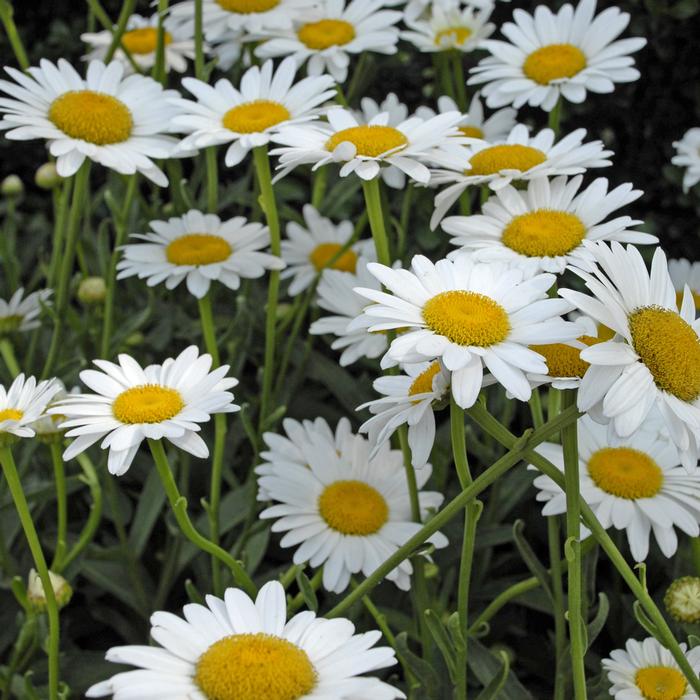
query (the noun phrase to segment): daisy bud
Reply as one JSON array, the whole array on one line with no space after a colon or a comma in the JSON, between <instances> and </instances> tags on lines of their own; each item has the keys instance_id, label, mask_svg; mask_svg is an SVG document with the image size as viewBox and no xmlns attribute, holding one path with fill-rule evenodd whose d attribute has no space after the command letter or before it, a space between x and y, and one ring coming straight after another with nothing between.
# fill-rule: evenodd
<instances>
[{"instance_id":1,"label":"daisy bud","mask_svg":"<svg viewBox=\"0 0 700 700\"><path fill-rule=\"evenodd\" d=\"M16 174L12 174L4 178L0 184L0 191L4 196L12 198L23 194L24 190L24 186L21 179Z\"/></svg>"},{"instance_id":2,"label":"daisy bud","mask_svg":"<svg viewBox=\"0 0 700 700\"><path fill-rule=\"evenodd\" d=\"M49 190L53 189L60 185L62 179L57 171L56 165L52 162L47 162L40 166L35 173L35 184L42 189Z\"/></svg>"},{"instance_id":3,"label":"daisy bud","mask_svg":"<svg viewBox=\"0 0 700 700\"><path fill-rule=\"evenodd\" d=\"M80 302L86 306L99 304L104 302L106 294L106 284L104 278L97 276L87 277L81 281L77 291L77 296Z\"/></svg>"},{"instance_id":4,"label":"daisy bud","mask_svg":"<svg viewBox=\"0 0 700 700\"><path fill-rule=\"evenodd\" d=\"M144 342L145 338L143 333L137 331L128 336L125 340L125 344L130 347L135 347L140 345Z\"/></svg>"},{"instance_id":5,"label":"daisy bud","mask_svg":"<svg viewBox=\"0 0 700 700\"><path fill-rule=\"evenodd\" d=\"M672 617L680 622L689 623L695 623L700 622L700 577L690 576L686 576L674 580L667 590L664 599L664 604L668 612Z\"/></svg>"},{"instance_id":6,"label":"daisy bud","mask_svg":"<svg viewBox=\"0 0 700 700\"><path fill-rule=\"evenodd\" d=\"M30 605L37 611L43 611L46 607L46 599L43 586L40 578L36 570L32 568L29 573L27 589L27 595ZM72 595L73 591L70 585L62 576L49 571L49 577L59 609L68 604Z\"/></svg>"}]
</instances>

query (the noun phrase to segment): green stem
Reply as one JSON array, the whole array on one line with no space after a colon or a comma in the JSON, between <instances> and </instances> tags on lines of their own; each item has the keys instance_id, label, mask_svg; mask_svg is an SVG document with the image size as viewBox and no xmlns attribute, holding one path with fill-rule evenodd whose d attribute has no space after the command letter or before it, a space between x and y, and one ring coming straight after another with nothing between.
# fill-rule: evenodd
<instances>
[{"instance_id":1,"label":"green stem","mask_svg":"<svg viewBox=\"0 0 700 700\"><path fill-rule=\"evenodd\" d=\"M562 667L562 660L565 652L567 640L566 633L565 603L563 589L563 575L560 546L560 533L559 520L557 516L547 517L548 539L553 605L553 612L555 631L555 675L554 700L565 700L567 680L559 671ZM565 558L564 563L567 568L568 564Z\"/></svg>"},{"instance_id":2,"label":"green stem","mask_svg":"<svg viewBox=\"0 0 700 700\"><path fill-rule=\"evenodd\" d=\"M231 570L235 583L249 595L255 596L257 589L254 583L240 563L224 550L197 532L187 513L187 500L181 496L172 474L164 448L161 441L149 439L149 445L162 483L177 522L183 534L202 551L216 557Z\"/></svg>"},{"instance_id":3,"label":"green stem","mask_svg":"<svg viewBox=\"0 0 700 700\"><path fill-rule=\"evenodd\" d=\"M22 372L17 361L12 344L8 338L5 337L0 340L0 353L2 356L4 362L13 378L17 376Z\"/></svg>"},{"instance_id":4,"label":"green stem","mask_svg":"<svg viewBox=\"0 0 700 700\"><path fill-rule=\"evenodd\" d=\"M548 124L549 128L553 130L555 134L555 136L559 136L560 129L563 105L563 100L561 96L560 96L555 106L549 114L548 119Z\"/></svg>"},{"instance_id":5,"label":"green stem","mask_svg":"<svg viewBox=\"0 0 700 700\"><path fill-rule=\"evenodd\" d=\"M280 273L273 269L270 273L266 313L265 344L262 390L259 418L259 433L263 430L268 413L274 375L276 323ZM272 255L279 257L281 252L280 226L276 202L273 187L267 146L253 148L254 161L260 192L261 205L265 214L270 234L271 243L270 247Z\"/></svg>"},{"instance_id":6,"label":"green stem","mask_svg":"<svg viewBox=\"0 0 700 700\"><path fill-rule=\"evenodd\" d=\"M461 112L466 112L468 107L467 102L466 83L464 75L463 62L463 53L455 48L451 53L452 61L454 69L454 80L457 106Z\"/></svg>"},{"instance_id":7,"label":"green stem","mask_svg":"<svg viewBox=\"0 0 700 700\"><path fill-rule=\"evenodd\" d=\"M51 567L52 571L59 572L62 570L62 563L65 555L67 543L66 541L67 527L67 505L65 471L64 463L62 457L62 449L59 442L54 441L49 445L50 449L53 466L57 505L57 533L56 546Z\"/></svg>"},{"instance_id":8,"label":"green stem","mask_svg":"<svg viewBox=\"0 0 700 700\"><path fill-rule=\"evenodd\" d=\"M90 10L95 19L99 22L104 29L110 32L114 32L115 26L114 24L98 0L86 0ZM137 73L142 73L141 67L136 63L130 51L122 44L120 47L133 69Z\"/></svg>"},{"instance_id":9,"label":"green stem","mask_svg":"<svg viewBox=\"0 0 700 700\"><path fill-rule=\"evenodd\" d=\"M0 17L17 62L25 72L30 66L26 51L20 37L13 17L14 11L12 4L9 0L0 0Z\"/></svg>"},{"instance_id":10,"label":"green stem","mask_svg":"<svg viewBox=\"0 0 700 700\"><path fill-rule=\"evenodd\" d=\"M378 262L387 266L391 266L391 257L388 239L382 211L379 179L376 177L368 181L362 179L362 186L372 234L375 246Z\"/></svg>"},{"instance_id":11,"label":"green stem","mask_svg":"<svg viewBox=\"0 0 700 700\"><path fill-rule=\"evenodd\" d=\"M165 15L168 9L169 0L158 0L158 22L156 52L156 58L152 74L154 79L163 84L165 84L167 74L165 60L165 42L166 34L164 24Z\"/></svg>"},{"instance_id":12,"label":"green stem","mask_svg":"<svg viewBox=\"0 0 700 700\"><path fill-rule=\"evenodd\" d=\"M56 209L53 236L51 258L47 278L47 287L53 288L61 259L69 209L68 204L74 182L74 178L67 178L62 184Z\"/></svg>"},{"instance_id":13,"label":"green stem","mask_svg":"<svg viewBox=\"0 0 700 700\"><path fill-rule=\"evenodd\" d=\"M1 447L0 452L0 462L33 558L39 576L44 590L49 627L48 659L49 665L49 700L58 700L59 670L59 643L60 625L58 607L45 558L41 546L22 487L10 447Z\"/></svg>"},{"instance_id":14,"label":"green stem","mask_svg":"<svg viewBox=\"0 0 700 700\"><path fill-rule=\"evenodd\" d=\"M204 66L203 27L203 0L194 0L194 28L195 50L195 77L200 80L204 80Z\"/></svg>"},{"instance_id":15,"label":"green stem","mask_svg":"<svg viewBox=\"0 0 700 700\"><path fill-rule=\"evenodd\" d=\"M138 174L128 176L128 182L121 213L115 224L115 239L106 280L106 290L104 310L104 317L100 350L100 357L104 359L108 358L110 354L110 346L114 315L114 302L116 283L116 269L120 253L120 249L126 239L129 218L136 190Z\"/></svg>"},{"instance_id":16,"label":"green stem","mask_svg":"<svg viewBox=\"0 0 700 700\"><path fill-rule=\"evenodd\" d=\"M216 213L218 205L218 173L217 152L216 147L212 147L205 149L206 174L207 210L211 213Z\"/></svg>"},{"instance_id":17,"label":"green stem","mask_svg":"<svg viewBox=\"0 0 700 700\"><path fill-rule=\"evenodd\" d=\"M690 539L691 547L691 556L694 567L696 572L696 576L700 576L700 537L693 537Z\"/></svg>"},{"instance_id":18,"label":"green stem","mask_svg":"<svg viewBox=\"0 0 700 700\"><path fill-rule=\"evenodd\" d=\"M110 63L116 51L120 46L121 40L126 28L127 23L129 18L133 13L136 2L136 0L124 0L116 25L113 31L113 38L104 59L105 64Z\"/></svg>"},{"instance_id":19,"label":"green stem","mask_svg":"<svg viewBox=\"0 0 700 700\"><path fill-rule=\"evenodd\" d=\"M66 315L70 285L81 218L88 187L91 162L87 157L75 176L72 198L67 227L67 234L56 292L55 315L55 323L49 350L42 374L45 379L50 374L56 359Z\"/></svg>"}]
</instances>

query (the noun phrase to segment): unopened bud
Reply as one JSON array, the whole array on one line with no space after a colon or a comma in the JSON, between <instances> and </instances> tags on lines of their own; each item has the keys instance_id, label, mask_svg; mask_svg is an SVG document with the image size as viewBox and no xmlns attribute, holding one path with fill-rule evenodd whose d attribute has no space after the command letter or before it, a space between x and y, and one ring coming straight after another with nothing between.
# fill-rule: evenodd
<instances>
[{"instance_id":1,"label":"unopened bud","mask_svg":"<svg viewBox=\"0 0 700 700\"><path fill-rule=\"evenodd\" d=\"M664 597L664 604L667 610L672 617L681 622L690 623L695 623L700 622L700 577L686 576L675 580L668 588Z\"/></svg>"},{"instance_id":2,"label":"unopened bud","mask_svg":"<svg viewBox=\"0 0 700 700\"><path fill-rule=\"evenodd\" d=\"M85 305L94 305L104 302L106 294L106 285L105 281L102 277L94 276L84 278L80 283L77 292L77 296L80 302Z\"/></svg>"},{"instance_id":3,"label":"unopened bud","mask_svg":"<svg viewBox=\"0 0 700 700\"><path fill-rule=\"evenodd\" d=\"M24 186L21 179L16 174L11 174L4 178L0 184L0 192L7 197L16 197L20 195L24 192Z\"/></svg>"},{"instance_id":4,"label":"unopened bud","mask_svg":"<svg viewBox=\"0 0 700 700\"><path fill-rule=\"evenodd\" d=\"M39 187L46 190L50 190L60 185L62 179L58 172L55 164L51 162L47 162L40 166L35 173L35 184Z\"/></svg>"},{"instance_id":5,"label":"unopened bud","mask_svg":"<svg viewBox=\"0 0 700 700\"><path fill-rule=\"evenodd\" d=\"M142 332L136 331L127 337L125 340L126 345L133 347L143 344L145 337Z\"/></svg>"},{"instance_id":6,"label":"unopened bud","mask_svg":"<svg viewBox=\"0 0 700 700\"><path fill-rule=\"evenodd\" d=\"M31 569L28 577L27 596L29 602L35 610L42 611L46 609L46 599L43 585L40 577L35 569ZM62 576L49 571L49 577L59 609L68 604L73 592L72 588Z\"/></svg>"}]
</instances>

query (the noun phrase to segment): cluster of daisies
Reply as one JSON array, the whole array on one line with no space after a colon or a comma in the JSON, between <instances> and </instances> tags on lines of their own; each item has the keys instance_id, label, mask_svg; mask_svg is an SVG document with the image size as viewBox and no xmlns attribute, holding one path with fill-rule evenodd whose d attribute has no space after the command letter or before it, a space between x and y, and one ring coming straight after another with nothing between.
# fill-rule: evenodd
<instances>
[{"instance_id":1,"label":"cluster of daisies","mask_svg":"<svg viewBox=\"0 0 700 700\"><path fill-rule=\"evenodd\" d=\"M667 558L678 550L678 532L700 536L700 473L697 469L700 434L700 264L667 260L661 248L655 249L649 270L638 247L659 242L622 210L643 194L631 185L586 175L611 165L612 152L580 128L561 135L551 127L533 131L517 117L525 104L549 112L640 77L631 55L645 45L644 38L620 38L631 18L614 6L597 13L595 0L527 13L517 9L493 40L492 1L412 0L404 5L380 0L202 0L204 51L222 72L240 63L248 66L239 81L185 77L176 91L145 75L157 65L185 74L196 55L194 0L184 0L163 16L131 16L117 45L111 30L82 35L89 47L85 77L65 60L7 72L11 80L0 80L0 126L9 140L44 139L62 177L75 175L87 159L124 175L141 174L160 187L168 184L162 160L196 157L203 149L218 148L228 169L238 167L254 149L270 146L278 179L301 167L337 169L338 175L402 190L410 183L434 192L431 227L445 233L454 249L437 263L417 254L407 267L378 263L371 240L357 238L353 221L332 221L309 203L287 224L279 255L271 255L269 227L238 216L228 219L194 210L150 224L121 248L117 274L173 289L181 283L200 301L217 281L235 292L243 280L280 270L289 296L308 295L323 312L308 332L329 337L343 367L369 358L389 372L373 383L379 398L357 408L370 414L356 435L345 418L334 429L323 419L283 422L284 434L266 432L257 473L258 499L282 548L295 548L292 563L318 569L324 590L342 594L358 575L368 576L410 539L442 504L443 494L427 491L437 412L452 401L467 411L487 386L500 385L510 399L535 403L541 387L578 391L580 489L603 526L625 531L634 561L647 559L651 534ZM405 697L399 690L364 673L395 665L394 650L377 646L379 632L356 633L349 619L323 620L307 610L287 620L285 590L277 582L264 584L255 600L236 588L183 608L184 620L164 611L153 614L151 635L160 647L128 646L110 649L108 660L137 667L91 687L88 696L295 700ZM210 454L199 432L214 414L237 412L229 370L193 346L159 364L143 367L128 354L79 373L90 393L66 393L58 380L37 382L20 374L7 391L0 386L0 434L20 439L51 431L70 440L63 457L69 460L99 442L113 475L126 473L143 441L164 440L200 459ZM487 52L465 82L481 87L468 103L445 94L412 112L393 93L379 103L365 97L357 110L338 105L353 56L396 53L400 42L437 55L436 65L448 66L474 49ZM618 698L694 697L671 654L652 638L615 651L603 663ZM0 335L33 329L51 290L25 296L21 289L7 302L0 300ZM697 128L676 143L687 189L700 180ZM566 495L551 478L539 475L533 480L546 517L566 512ZM392 448L390 438L404 424L416 477L419 514L413 513L402 452ZM401 590L410 589L413 565L406 559L386 576ZM537 450L563 471L562 445L544 443ZM439 531L428 540L434 550L448 545ZM685 654L694 670L700 666L695 648Z\"/></svg>"}]
</instances>

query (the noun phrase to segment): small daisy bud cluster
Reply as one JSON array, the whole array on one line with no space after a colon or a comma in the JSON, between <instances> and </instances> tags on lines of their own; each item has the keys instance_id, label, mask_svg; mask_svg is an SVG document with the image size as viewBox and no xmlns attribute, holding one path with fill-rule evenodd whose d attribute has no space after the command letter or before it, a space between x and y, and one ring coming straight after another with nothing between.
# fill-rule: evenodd
<instances>
[{"instance_id":1,"label":"small daisy bud cluster","mask_svg":"<svg viewBox=\"0 0 700 700\"><path fill-rule=\"evenodd\" d=\"M684 576L673 581L667 590L664 599L665 608L672 617L680 622L689 623L696 623L700 622L700 577L692 576Z\"/></svg>"},{"instance_id":2,"label":"small daisy bud cluster","mask_svg":"<svg viewBox=\"0 0 700 700\"><path fill-rule=\"evenodd\" d=\"M4 178L0 184L0 191L4 197L12 198L20 196L24 191L24 186L22 181L18 175L12 174Z\"/></svg>"},{"instance_id":3,"label":"small daisy bud cluster","mask_svg":"<svg viewBox=\"0 0 700 700\"><path fill-rule=\"evenodd\" d=\"M78 299L82 304L87 306L99 304L105 301L106 293L106 283L103 277L96 276L91 276L83 279L80 283L77 292Z\"/></svg>"},{"instance_id":4,"label":"small daisy bud cluster","mask_svg":"<svg viewBox=\"0 0 700 700\"><path fill-rule=\"evenodd\" d=\"M46 610L46 601L45 592L39 575L33 567L29 572L27 590L27 595L29 602L33 609L40 612ZM55 597L59 608L61 608L68 604L73 594L73 590L69 583L62 576L49 570L49 576Z\"/></svg>"}]
</instances>

